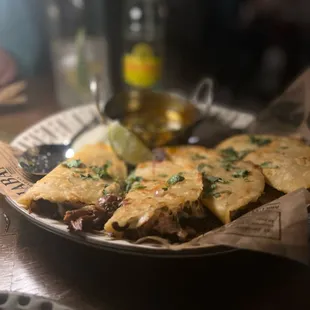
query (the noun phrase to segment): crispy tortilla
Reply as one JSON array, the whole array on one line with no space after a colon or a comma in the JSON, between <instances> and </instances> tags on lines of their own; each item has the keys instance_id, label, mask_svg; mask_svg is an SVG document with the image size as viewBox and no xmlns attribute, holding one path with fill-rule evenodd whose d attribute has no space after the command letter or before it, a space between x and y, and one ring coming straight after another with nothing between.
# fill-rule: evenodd
<instances>
[{"instance_id":1,"label":"crispy tortilla","mask_svg":"<svg viewBox=\"0 0 310 310\"><path fill-rule=\"evenodd\" d=\"M201 162L201 160L216 158L220 159L221 158L217 151L213 149L209 149L202 146L193 146L181 145L183 146L169 147L165 147L164 150L168 155L170 160L174 163L182 166L183 164L192 166L196 169L196 164Z\"/></svg>"},{"instance_id":2,"label":"crispy tortilla","mask_svg":"<svg viewBox=\"0 0 310 310\"><path fill-rule=\"evenodd\" d=\"M233 218L233 214L239 213L247 209L250 204L258 201L264 190L265 183L263 174L261 172L260 168L255 167L253 164L240 161L235 163L228 162L220 156L214 150L201 147L191 147L177 147L170 151L170 158L172 162L176 161L180 164L190 161L193 167L203 174L204 178L204 191L201 197L203 204L216 216L224 223L230 222Z\"/></svg>"},{"instance_id":3,"label":"crispy tortilla","mask_svg":"<svg viewBox=\"0 0 310 310\"><path fill-rule=\"evenodd\" d=\"M239 214L243 208L245 212L249 204L257 201L263 193L265 184L264 177L260 169L255 167L253 164L240 161L231 165L226 163L221 160L214 159L200 163L200 170L203 174L205 179L204 192L202 196L202 202L207 207L225 224L231 222L233 218L233 215L237 210Z\"/></svg>"},{"instance_id":4,"label":"crispy tortilla","mask_svg":"<svg viewBox=\"0 0 310 310\"><path fill-rule=\"evenodd\" d=\"M63 164L58 165L57 167L31 187L17 202L29 209L32 203L41 200L47 201L53 203L69 205L75 207L80 207L91 204L95 204L99 198L103 195L103 189L107 186L113 184L115 178L121 181L125 179L127 174L127 169L124 163L118 159L109 146L102 143L92 145L86 145L70 159L65 163L74 163L73 160L80 160L80 164L78 167L68 167ZM99 170L108 164L107 172L110 177L97 175ZM76 166L79 161L74 164Z\"/></svg>"},{"instance_id":5,"label":"crispy tortilla","mask_svg":"<svg viewBox=\"0 0 310 310\"><path fill-rule=\"evenodd\" d=\"M185 240L192 231L188 230L183 220L193 218L205 218L205 208L199 203L199 198L203 187L201 174L196 171L190 166L185 165L181 166L168 161L163 161L159 163L149 162L142 163L137 166L135 173L136 176L142 178L138 183L134 184L124 199L123 204L114 214L104 227L106 231L110 233L117 238L129 237L135 239L149 235L175 235L181 240ZM168 181L172 176L181 175L179 181L170 185ZM134 237L130 236L130 233L134 233Z\"/></svg>"},{"instance_id":6,"label":"crispy tortilla","mask_svg":"<svg viewBox=\"0 0 310 310\"><path fill-rule=\"evenodd\" d=\"M285 148L294 145L299 146L303 145L303 142L297 138L281 136L271 135L247 135L243 134L241 135L236 135L226 139L217 145L216 149L221 150L229 148L233 148L236 152L249 151L253 151L261 148L267 146L279 148Z\"/></svg>"},{"instance_id":7,"label":"crispy tortilla","mask_svg":"<svg viewBox=\"0 0 310 310\"><path fill-rule=\"evenodd\" d=\"M300 146L293 145L282 148L271 146L267 146L247 155L245 159L261 167L267 183L271 186L279 191L286 193L289 193L301 188L310 188L310 147L304 144Z\"/></svg>"}]
</instances>

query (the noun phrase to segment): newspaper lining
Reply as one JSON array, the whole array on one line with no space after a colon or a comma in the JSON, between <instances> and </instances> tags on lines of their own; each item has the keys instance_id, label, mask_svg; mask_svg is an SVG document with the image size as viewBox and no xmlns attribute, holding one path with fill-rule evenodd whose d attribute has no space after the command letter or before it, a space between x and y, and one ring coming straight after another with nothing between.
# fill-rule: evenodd
<instances>
[{"instance_id":1,"label":"newspaper lining","mask_svg":"<svg viewBox=\"0 0 310 310\"><path fill-rule=\"evenodd\" d=\"M174 251L180 251L188 249L204 248L221 245L237 248L263 252L283 257L303 263L308 265L308 207L310 203L310 193L305 189L299 189L252 211L232 222L183 244L173 245L166 242L156 246ZM308 120L310 113L310 69L308 69L278 98L272 102L270 106L253 121L247 129L248 133L274 133L298 135L310 142L310 132L308 124ZM0 141L0 193L15 200L34 184L27 174L19 167L16 157L19 151ZM293 104L294 111L297 121L285 119L292 111L289 104ZM274 110L280 111L281 115L273 115Z\"/></svg>"},{"instance_id":2,"label":"newspaper lining","mask_svg":"<svg viewBox=\"0 0 310 310\"><path fill-rule=\"evenodd\" d=\"M165 243L158 246L175 251L200 247L206 247L222 245L238 248L264 252L276 255L281 256L307 264L308 262L308 244L307 207L310 203L310 193L305 189L301 189L289 194L288 194L273 202L258 208L251 212L226 225L198 237L188 242L178 245L172 245ZM23 194L33 184L27 176L19 166L15 156L16 154L13 148L0 141L0 193L15 200Z\"/></svg>"}]
</instances>

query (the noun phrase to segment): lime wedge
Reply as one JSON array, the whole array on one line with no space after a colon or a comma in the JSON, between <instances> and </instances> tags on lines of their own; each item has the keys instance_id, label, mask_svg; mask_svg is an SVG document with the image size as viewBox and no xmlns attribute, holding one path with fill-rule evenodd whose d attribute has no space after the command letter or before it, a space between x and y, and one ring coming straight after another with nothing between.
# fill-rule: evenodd
<instances>
[{"instance_id":1,"label":"lime wedge","mask_svg":"<svg viewBox=\"0 0 310 310\"><path fill-rule=\"evenodd\" d=\"M136 165L141 162L146 161L152 160L153 156L151 150L147 147L145 145L137 136L125 127L121 125L118 121L113 121L108 127L108 139L111 146L115 153L126 162L132 165Z\"/></svg>"}]
</instances>

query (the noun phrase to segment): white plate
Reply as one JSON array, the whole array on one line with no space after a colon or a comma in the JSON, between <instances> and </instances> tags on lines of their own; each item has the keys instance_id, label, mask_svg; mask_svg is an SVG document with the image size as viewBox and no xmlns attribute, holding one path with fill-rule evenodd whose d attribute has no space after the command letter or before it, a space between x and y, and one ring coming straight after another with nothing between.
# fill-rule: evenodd
<instances>
[{"instance_id":1,"label":"white plate","mask_svg":"<svg viewBox=\"0 0 310 310\"><path fill-rule=\"evenodd\" d=\"M187 257L212 255L230 252L233 250L226 247L213 247L209 248L194 247L186 250L178 251L164 249L155 244L136 244L132 242L124 240L116 240L104 235L99 235L84 233L78 235L68 232L66 225L58 221L42 217L33 213L30 214L14 200L7 198L8 202L32 222L45 229L61 236L87 245L121 252L154 256L176 257L177 256ZM68 143L73 136L86 125L97 116L96 110L94 105L85 105L60 112L49 117L31 127L23 132L14 139L11 145L25 151L29 147L41 144L45 144ZM105 129L102 125L86 133L75 142L74 148L78 149L85 143L94 143L104 139Z\"/></svg>"}]
</instances>

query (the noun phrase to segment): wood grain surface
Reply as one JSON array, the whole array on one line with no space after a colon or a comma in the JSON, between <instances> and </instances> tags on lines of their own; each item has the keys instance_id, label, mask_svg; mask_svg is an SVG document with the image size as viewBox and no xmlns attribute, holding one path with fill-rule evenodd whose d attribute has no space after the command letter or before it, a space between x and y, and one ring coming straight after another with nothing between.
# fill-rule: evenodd
<instances>
[{"instance_id":1,"label":"wood grain surface","mask_svg":"<svg viewBox=\"0 0 310 310\"><path fill-rule=\"evenodd\" d=\"M203 309L211 307L233 309L310 309L310 274L307 267L266 255L244 251L201 259L156 259L119 254L95 249L64 239L32 224L10 206L9 206L2 196L0 200L0 290L16 291L34 294L53 299L79 310L105 309L109 310L146 309ZM0 114L0 130L15 134L59 108L53 100L52 88L38 80L33 82L30 99L32 103L26 110Z\"/></svg>"}]
</instances>

